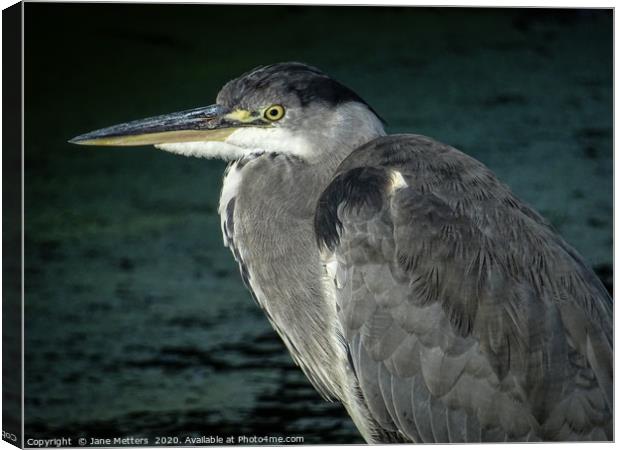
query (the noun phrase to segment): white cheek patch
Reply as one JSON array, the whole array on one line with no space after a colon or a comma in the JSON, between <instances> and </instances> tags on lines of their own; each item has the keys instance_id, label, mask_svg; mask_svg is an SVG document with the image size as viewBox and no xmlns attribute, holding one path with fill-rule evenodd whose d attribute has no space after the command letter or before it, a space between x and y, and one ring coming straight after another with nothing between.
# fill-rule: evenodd
<instances>
[{"instance_id":1,"label":"white cheek patch","mask_svg":"<svg viewBox=\"0 0 620 450\"><path fill-rule=\"evenodd\" d=\"M236 130L223 142L219 141L172 143L157 144L155 147L165 151L181 155L205 158L214 158L232 161L258 153L276 153L293 155L303 158L309 157L312 153L312 148L306 139L283 128L272 128L244 127Z\"/></svg>"},{"instance_id":2,"label":"white cheek patch","mask_svg":"<svg viewBox=\"0 0 620 450\"><path fill-rule=\"evenodd\" d=\"M251 151L230 144L226 142L211 141L209 142L193 142L157 144L155 147L162 150L180 155L205 158L214 158L226 160L236 160L241 158L246 155L251 153Z\"/></svg>"},{"instance_id":3,"label":"white cheek patch","mask_svg":"<svg viewBox=\"0 0 620 450\"><path fill-rule=\"evenodd\" d=\"M303 158L309 157L312 153L312 146L299 134L295 134L284 128L277 127L269 128L248 127L238 129L227 138L225 142L232 145L256 151L294 155Z\"/></svg>"}]
</instances>

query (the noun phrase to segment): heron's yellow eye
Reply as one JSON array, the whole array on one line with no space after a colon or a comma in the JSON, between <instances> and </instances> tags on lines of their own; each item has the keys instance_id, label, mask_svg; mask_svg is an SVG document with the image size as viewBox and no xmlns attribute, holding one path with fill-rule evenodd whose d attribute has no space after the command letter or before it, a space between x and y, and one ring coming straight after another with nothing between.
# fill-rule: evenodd
<instances>
[{"instance_id":1,"label":"heron's yellow eye","mask_svg":"<svg viewBox=\"0 0 620 450\"><path fill-rule=\"evenodd\" d=\"M283 106L279 105L273 105L271 106L265 110L264 115L265 118L271 121L277 121L281 119L284 115L285 114L285 110Z\"/></svg>"}]
</instances>

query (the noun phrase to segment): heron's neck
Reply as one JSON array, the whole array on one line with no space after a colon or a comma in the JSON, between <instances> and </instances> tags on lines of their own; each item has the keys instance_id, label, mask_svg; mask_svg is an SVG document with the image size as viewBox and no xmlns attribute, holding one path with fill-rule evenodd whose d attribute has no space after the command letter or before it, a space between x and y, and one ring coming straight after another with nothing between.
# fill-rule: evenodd
<instances>
[{"instance_id":1,"label":"heron's neck","mask_svg":"<svg viewBox=\"0 0 620 450\"><path fill-rule=\"evenodd\" d=\"M313 221L315 207L321 193L327 185L336 167L335 163L310 166L301 160L288 156L266 154L244 164L238 162L231 165L225 178L220 207L225 240L238 261L244 281L297 362L315 386L327 398L340 399L343 391L345 353L338 335L335 303L326 294L323 282L324 272L321 264L314 234Z\"/></svg>"},{"instance_id":2,"label":"heron's neck","mask_svg":"<svg viewBox=\"0 0 620 450\"><path fill-rule=\"evenodd\" d=\"M293 358L304 370L313 383L326 397L339 398L341 389L332 375L324 372L333 367L338 353L332 329L336 306L326 303L321 282L322 272L314 237L312 221L314 207L322 188L327 184L327 176L318 174L300 161L288 156L263 155L245 164L241 161L230 165L226 175L220 201L220 211L225 241L232 251L238 263L246 285L286 344Z\"/></svg>"},{"instance_id":3,"label":"heron's neck","mask_svg":"<svg viewBox=\"0 0 620 450\"><path fill-rule=\"evenodd\" d=\"M318 390L326 397L339 398L343 389L346 354L341 346L335 303L326 291L324 283L325 273L321 263L314 233L313 222L316 205L320 195L330 182L340 162L357 147L383 134L383 128L374 114L367 119L372 121L356 123L360 115L350 109L341 109L339 132L328 133L311 140L318 147L310 148L314 155L321 154L321 158L306 158L308 149L294 149L285 153L267 152L242 159L231 164L225 177L219 208L225 240L239 263L244 280L256 299L287 346L293 358L302 368Z\"/></svg>"}]
</instances>

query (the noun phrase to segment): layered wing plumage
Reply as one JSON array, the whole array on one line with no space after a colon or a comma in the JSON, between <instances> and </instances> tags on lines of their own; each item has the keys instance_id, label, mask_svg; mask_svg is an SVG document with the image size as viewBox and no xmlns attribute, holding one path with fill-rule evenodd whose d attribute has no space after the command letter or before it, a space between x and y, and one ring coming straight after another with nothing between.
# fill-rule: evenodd
<instances>
[{"instance_id":1,"label":"layered wing plumage","mask_svg":"<svg viewBox=\"0 0 620 450\"><path fill-rule=\"evenodd\" d=\"M363 401L372 417L378 441L383 434L395 433L413 442L444 442L558 440L608 440L612 438L612 302L604 287L575 251L564 242L540 216L515 197L483 164L450 147L418 135L395 135L378 139L354 151L341 165L334 179L320 198L314 224L325 263L333 280L341 325Z\"/></svg>"}]
</instances>

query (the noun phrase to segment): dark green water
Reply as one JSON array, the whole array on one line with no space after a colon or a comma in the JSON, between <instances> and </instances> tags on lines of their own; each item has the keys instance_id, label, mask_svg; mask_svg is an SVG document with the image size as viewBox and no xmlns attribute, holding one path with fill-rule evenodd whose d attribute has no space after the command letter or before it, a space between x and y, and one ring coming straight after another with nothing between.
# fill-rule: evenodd
<instances>
[{"instance_id":1,"label":"dark green water","mask_svg":"<svg viewBox=\"0 0 620 450\"><path fill-rule=\"evenodd\" d=\"M251 7L139 5L75 5L27 3L26 7L25 262L26 294L25 401L26 437L148 437L165 436L238 435L303 436L306 443L354 443L362 440L340 406L324 402L305 380L244 288L231 255L223 246L216 209L224 163L179 157L148 148L122 149L81 148L66 143L67 139L87 131L120 122L212 103L219 88L228 80L257 65L296 59L317 65L358 92L389 122L389 132L417 132L447 142L485 162L518 194L547 217L611 287L612 237L612 19L610 11L576 11L386 8Z\"/></svg>"}]
</instances>

